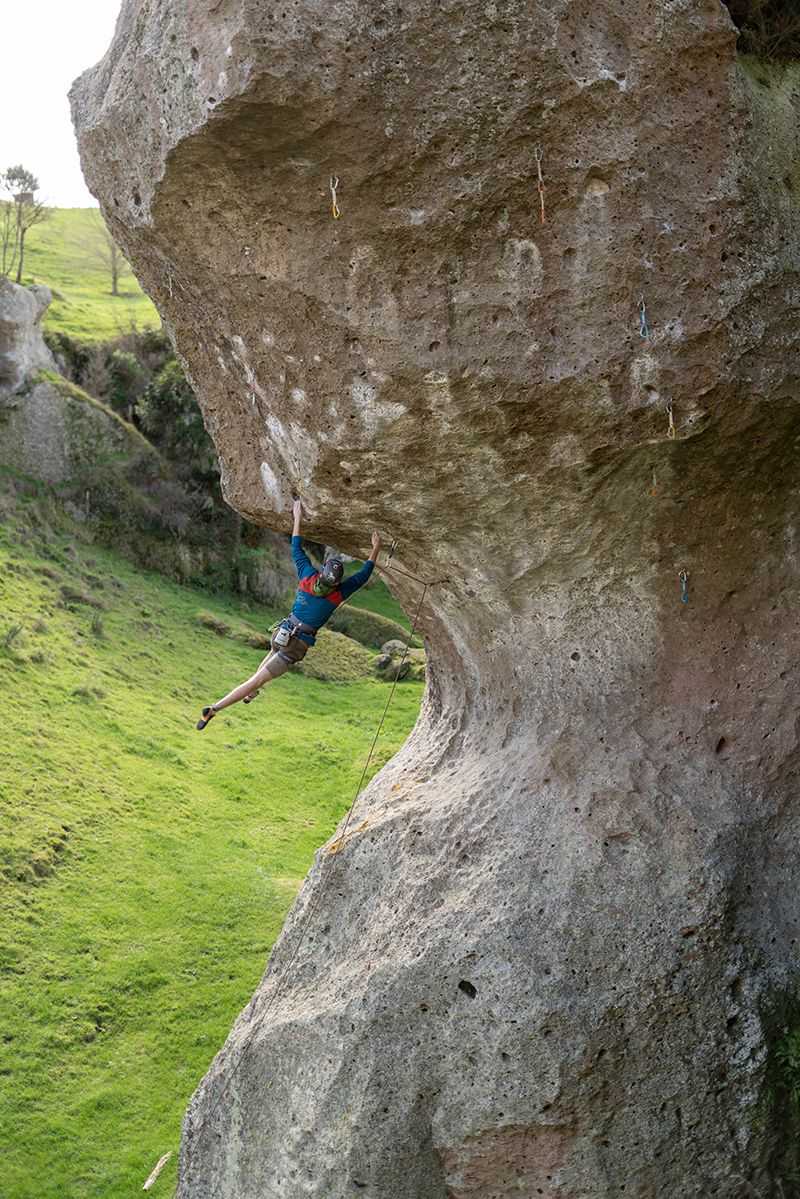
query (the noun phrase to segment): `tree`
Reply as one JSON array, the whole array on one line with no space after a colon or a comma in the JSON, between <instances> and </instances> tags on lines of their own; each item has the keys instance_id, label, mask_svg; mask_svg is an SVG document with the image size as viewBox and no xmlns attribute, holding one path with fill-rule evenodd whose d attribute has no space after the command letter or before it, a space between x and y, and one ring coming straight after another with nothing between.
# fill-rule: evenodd
<instances>
[{"instance_id":1,"label":"tree","mask_svg":"<svg viewBox=\"0 0 800 1199\"><path fill-rule=\"evenodd\" d=\"M19 163L0 176L0 187L11 195L11 202L6 202L3 220L0 224L3 238L3 273L10 274L16 260L16 282L21 285L24 261L25 238L28 230L51 215L39 194L39 182L34 175Z\"/></svg>"},{"instance_id":2,"label":"tree","mask_svg":"<svg viewBox=\"0 0 800 1199\"><path fill-rule=\"evenodd\" d=\"M9 276L16 263L18 243L15 207L11 201L3 200L0 204L0 275Z\"/></svg>"},{"instance_id":3,"label":"tree","mask_svg":"<svg viewBox=\"0 0 800 1199\"><path fill-rule=\"evenodd\" d=\"M82 248L111 275L111 294L119 297L119 277L124 267L128 266L127 261L106 224L99 209L93 215L89 228L81 240Z\"/></svg>"},{"instance_id":4,"label":"tree","mask_svg":"<svg viewBox=\"0 0 800 1199\"><path fill-rule=\"evenodd\" d=\"M167 458L178 465L178 471L183 480L207 490L216 491L219 479L219 466L214 445L205 428L201 411L190 386L176 360L170 358L137 399L135 414L142 429Z\"/></svg>"}]
</instances>

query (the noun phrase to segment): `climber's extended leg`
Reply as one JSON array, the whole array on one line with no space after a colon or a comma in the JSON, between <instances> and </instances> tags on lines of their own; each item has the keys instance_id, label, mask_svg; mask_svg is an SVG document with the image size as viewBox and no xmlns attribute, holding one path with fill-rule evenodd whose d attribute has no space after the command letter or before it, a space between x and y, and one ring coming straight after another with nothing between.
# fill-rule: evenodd
<instances>
[{"instance_id":1,"label":"climber's extended leg","mask_svg":"<svg viewBox=\"0 0 800 1199\"><path fill-rule=\"evenodd\" d=\"M213 705L218 711L234 704L257 693L262 687L283 672L278 670L273 670L275 654L271 651L260 665L258 669L251 678L238 686Z\"/></svg>"},{"instance_id":2,"label":"climber's extended leg","mask_svg":"<svg viewBox=\"0 0 800 1199\"><path fill-rule=\"evenodd\" d=\"M304 657L308 647L305 643L296 638L292 638L287 646L278 650L272 649L262 662L254 675L207 709L203 709L203 716L197 727L201 730L217 712L240 701L254 697L263 686L285 673Z\"/></svg>"}]
</instances>

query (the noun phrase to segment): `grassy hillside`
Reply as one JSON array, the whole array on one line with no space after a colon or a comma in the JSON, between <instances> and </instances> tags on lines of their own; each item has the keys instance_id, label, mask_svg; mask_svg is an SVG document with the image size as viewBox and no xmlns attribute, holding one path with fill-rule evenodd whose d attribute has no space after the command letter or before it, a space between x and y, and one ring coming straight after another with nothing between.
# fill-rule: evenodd
<instances>
[{"instance_id":1,"label":"grassy hillside","mask_svg":"<svg viewBox=\"0 0 800 1199\"><path fill-rule=\"evenodd\" d=\"M177 1147L184 1104L262 975L269 950L313 854L349 806L389 686L364 677L362 657L355 655L348 682L333 683L293 674L267 687L256 703L219 715L202 734L194 729L199 708L251 673L264 651L245 645L247 629L265 629L274 614L171 584L81 542L79 526L54 532L43 491L17 481L14 494L0 491L0 656L5 702L0 758L0 1148L3 1199L120 1199L137 1194L160 1154ZM376 767L385 762L409 731L419 707L421 684L399 686L380 742ZM171 1196L177 1176L174 1157L152 1194Z\"/></svg>"},{"instance_id":2,"label":"grassy hillside","mask_svg":"<svg viewBox=\"0 0 800 1199\"><path fill-rule=\"evenodd\" d=\"M100 215L98 209L54 209L48 219L32 228L26 240L23 283L44 283L53 290L54 300L44 319L44 328L87 341L101 341L113 338L134 328L159 327L161 322L154 305L142 291L130 270L125 270L119 280L119 297L111 296L111 275L97 255Z\"/></svg>"}]
</instances>

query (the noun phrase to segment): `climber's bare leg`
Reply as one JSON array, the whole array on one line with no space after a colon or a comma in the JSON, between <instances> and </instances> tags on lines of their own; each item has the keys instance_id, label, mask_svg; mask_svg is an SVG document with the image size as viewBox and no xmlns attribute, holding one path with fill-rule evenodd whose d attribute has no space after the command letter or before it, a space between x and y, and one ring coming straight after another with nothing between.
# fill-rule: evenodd
<instances>
[{"instance_id":1,"label":"climber's bare leg","mask_svg":"<svg viewBox=\"0 0 800 1199\"><path fill-rule=\"evenodd\" d=\"M218 711L234 704L248 697L252 697L257 694L261 687L272 681L273 677L266 665L266 659L252 677L235 688L227 695L212 706Z\"/></svg>"}]
</instances>

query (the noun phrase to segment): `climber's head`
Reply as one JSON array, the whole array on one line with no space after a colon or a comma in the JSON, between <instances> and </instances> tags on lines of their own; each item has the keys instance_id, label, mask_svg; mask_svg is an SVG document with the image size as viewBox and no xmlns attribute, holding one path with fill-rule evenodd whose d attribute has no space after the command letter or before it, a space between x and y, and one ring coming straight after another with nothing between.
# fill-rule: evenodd
<instances>
[{"instance_id":1,"label":"climber's head","mask_svg":"<svg viewBox=\"0 0 800 1199\"><path fill-rule=\"evenodd\" d=\"M343 576L343 564L339 559L331 558L325 561L314 582L313 589L315 595L322 597L329 595L339 584Z\"/></svg>"}]
</instances>

